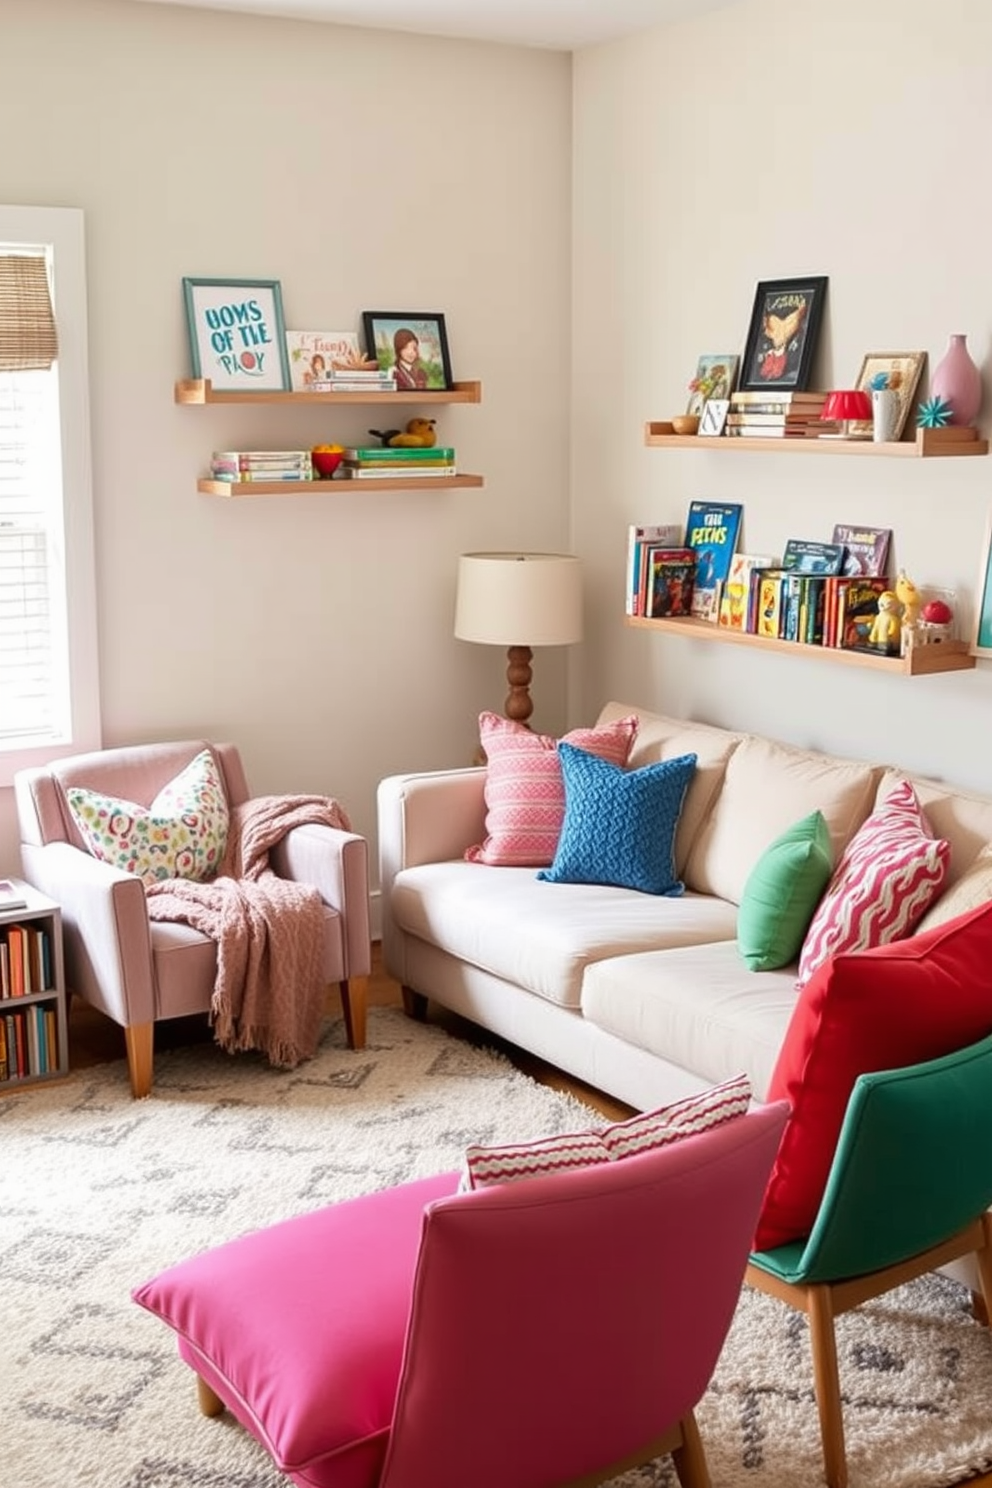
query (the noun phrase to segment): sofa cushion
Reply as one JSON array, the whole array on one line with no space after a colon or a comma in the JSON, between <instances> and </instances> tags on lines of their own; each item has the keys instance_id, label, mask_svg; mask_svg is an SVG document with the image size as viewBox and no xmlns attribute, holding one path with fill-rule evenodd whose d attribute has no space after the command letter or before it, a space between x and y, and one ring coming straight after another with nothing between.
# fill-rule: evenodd
<instances>
[{"instance_id":1,"label":"sofa cushion","mask_svg":"<svg viewBox=\"0 0 992 1488\"><path fill-rule=\"evenodd\" d=\"M630 769L692 753L696 755L696 769L688 788L676 835L675 858L678 876L684 878L685 866L695 839L723 782L727 762L743 736L717 727L664 716L618 702L608 702L602 710L596 723L601 726L633 714L638 720L637 731L627 764Z\"/></svg>"},{"instance_id":2,"label":"sofa cushion","mask_svg":"<svg viewBox=\"0 0 992 1488\"><path fill-rule=\"evenodd\" d=\"M555 738L535 733L521 724L486 711L480 715L480 738L488 760L485 784L486 834L484 842L469 847L464 854L468 861L496 866L548 866L554 857L564 814L565 796ZM630 715L600 727L575 729L564 736L568 743L620 766L626 763L636 730L636 718Z\"/></svg>"},{"instance_id":3,"label":"sofa cushion","mask_svg":"<svg viewBox=\"0 0 992 1488\"><path fill-rule=\"evenodd\" d=\"M917 924L915 933L922 934L943 924L992 900L992 843L988 843L950 888L946 887Z\"/></svg>"},{"instance_id":4,"label":"sofa cushion","mask_svg":"<svg viewBox=\"0 0 992 1488\"><path fill-rule=\"evenodd\" d=\"M835 862L872 807L878 767L793 748L751 734L742 740L729 759L723 786L694 844L684 875L687 887L739 903L750 871L770 843L796 821L817 809L822 812L830 834Z\"/></svg>"},{"instance_id":5,"label":"sofa cushion","mask_svg":"<svg viewBox=\"0 0 992 1488\"><path fill-rule=\"evenodd\" d=\"M932 1060L980 1039L992 1030L992 902L931 931L853 954L836 954L823 964L801 991L768 1087L767 1100L787 1099L793 1107L768 1184L754 1246L763 1251L809 1235L820 1204L850 1093L859 1074Z\"/></svg>"},{"instance_id":6,"label":"sofa cushion","mask_svg":"<svg viewBox=\"0 0 992 1488\"><path fill-rule=\"evenodd\" d=\"M677 896L685 889L677 875L674 856L675 833L688 785L696 766L694 754L628 771L563 742L558 746L565 790L565 812L560 838L551 867L539 871L537 878L552 883L595 883L627 888L650 894Z\"/></svg>"},{"instance_id":7,"label":"sofa cushion","mask_svg":"<svg viewBox=\"0 0 992 1488\"><path fill-rule=\"evenodd\" d=\"M833 865L831 841L821 811L814 811L789 828L766 849L746 880L738 916L738 948L745 964L751 971L774 970L797 960L810 920L830 879Z\"/></svg>"},{"instance_id":8,"label":"sofa cushion","mask_svg":"<svg viewBox=\"0 0 992 1488\"><path fill-rule=\"evenodd\" d=\"M910 781L933 835L950 842L951 852L945 887L950 889L979 853L992 839L992 796L952 788L947 783L888 768L879 780L875 806L881 805L904 780Z\"/></svg>"},{"instance_id":9,"label":"sofa cushion","mask_svg":"<svg viewBox=\"0 0 992 1488\"><path fill-rule=\"evenodd\" d=\"M390 900L390 915L402 930L547 1000L573 1008L578 1007L583 975L590 962L634 951L723 940L734 942L737 909L716 899L689 895L674 898L635 894L615 887L591 885L550 885L538 881L533 869L499 868L450 860L402 870L394 879Z\"/></svg>"},{"instance_id":10,"label":"sofa cushion","mask_svg":"<svg viewBox=\"0 0 992 1488\"><path fill-rule=\"evenodd\" d=\"M643 1049L710 1083L722 1082L742 1070L749 1076L756 1098L763 1099L796 1002L795 967L768 972L748 972L742 966L735 940L691 944L601 959L588 966L582 983L581 1008L585 1020L629 1045Z\"/></svg>"},{"instance_id":11,"label":"sofa cushion","mask_svg":"<svg viewBox=\"0 0 992 1488\"><path fill-rule=\"evenodd\" d=\"M670 1104L603 1127L565 1134L526 1143L488 1147L472 1143L467 1149L460 1189L466 1191L623 1159L659 1149L714 1128L746 1113L751 1102L751 1087L745 1075L739 1075L727 1082Z\"/></svg>"},{"instance_id":12,"label":"sofa cushion","mask_svg":"<svg viewBox=\"0 0 992 1488\"><path fill-rule=\"evenodd\" d=\"M837 952L856 952L907 936L941 889L951 851L947 842L933 837L917 801L912 785L904 780L868 818L845 849L824 896L811 920L800 954L799 983L803 985L826 959Z\"/></svg>"},{"instance_id":13,"label":"sofa cushion","mask_svg":"<svg viewBox=\"0 0 992 1488\"><path fill-rule=\"evenodd\" d=\"M148 807L79 786L68 786L65 793L69 809L89 851L96 857L124 871L139 876L147 884L176 877L202 882L215 873L225 850L229 819L228 804L218 768L210 749L201 751L159 791Z\"/></svg>"}]
</instances>

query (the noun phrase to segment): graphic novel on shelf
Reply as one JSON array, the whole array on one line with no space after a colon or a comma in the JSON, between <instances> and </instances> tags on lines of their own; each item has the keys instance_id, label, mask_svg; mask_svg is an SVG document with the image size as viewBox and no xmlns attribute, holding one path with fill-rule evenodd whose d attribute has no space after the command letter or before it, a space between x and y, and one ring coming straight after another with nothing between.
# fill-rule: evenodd
<instances>
[{"instance_id":1,"label":"graphic novel on shelf","mask_svg":"<svg viewBox=\"0 0 992 1488\"><path fill-rule=\"evenodd\" d=\"M683 541L683 531L680 523L662 524L629 524L628 529L626 614L646 615L647 569L645 561L646 550L649 545L666 545L670 547L680 547Z\"/></svg>"},{"instance_id":2,"label":"graphic novel on shelf","mask_svg":"<svg viewBox=\"0 0 992 1488\"><path fill-rule=\"evenodd\" d=\"M869 644L869 638L875 618L878 614L878 596L889 588L889 580L882 576L851 579L839 602L837 626L837 644L844 649L860 649L875 651L879 649Z\"/></svg>"},{"instance_id":3,"label":"graphic novel on shelf","mask_svg":"<svg viewBox=\"0 0 992 1488\"><path fill-rule=\"evenodd\" d=\"M789 539L786 544L782 560L782 567L803 574L826 575L839 574L842 570L845 553L844 545L838 542L826 542L798 539Z\"/></svg>"},{"instance_id":4,"label":"graphic novel on shelf","mask_svg":"<svg viewBox=\"0 0 992 1488\"><path fill-rule=\"evenodd\" d=\"M775 555L735 552L732 556L727 578L724 584L719 607L718 624L726 628L744 631L748 629L748 612L751 589L751 576L755 571L777 567L780 560Z\"/></svg>"},{"instance_id":5,"label":"graphic novel on shelf","mask_svg":"<svg viewBox=\"0 0 992 1488\"><path fill-rule=\"evenodd\" d=\"M732 555L736 549L740 530L743 508L740 503L716 503L693 501L689 506L685 534L685 545L695 553L696 560L691 613L716 623L718 619L720 593L728 577Z\"/></svg>"},{"instance_id":6,"label":"graphic novel on shelf","mask_svg":"<svg viewBox=\"0 0 992 1488\"><path fill-rule=\"evenodd\" d=\"M646 600L648 618L688 617L691 613L696 557L695 553L687 547L652 546L648 547L645 560L648 586Z\"/></svg>"},{"instance_id":7,"label":"graphic novel on shelf","mask_svg":"<svg viewBox=\"0 0 992 1488\"><path fill-rule=\"evenodd\" d=\"M844 545L845 557L842 572L848 575L876 577L885 575L888 571L892 529L839 523L834 526L832 541Z\"/></svg>"}]
</instances>

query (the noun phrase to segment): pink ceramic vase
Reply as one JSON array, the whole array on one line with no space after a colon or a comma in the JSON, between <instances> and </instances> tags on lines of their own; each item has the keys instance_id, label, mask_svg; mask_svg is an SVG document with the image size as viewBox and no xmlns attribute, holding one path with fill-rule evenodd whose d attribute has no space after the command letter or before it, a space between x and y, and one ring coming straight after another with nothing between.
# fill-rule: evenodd
<instances>
[{"instance_id":1,"label":"pink ceramic vase","mask_svg":"<svg viewBox=\"0 0 992 1488\"><path fill-rule=\"evenodd\" d=\"M952 413L950 419L951 425L966 426L972 424L979 410L982 400L981 374L969 354L965 334L951 334L945 355L934 370L931 379L931 395L942 399L951 405Z\"/></svg>"}]
</instances>

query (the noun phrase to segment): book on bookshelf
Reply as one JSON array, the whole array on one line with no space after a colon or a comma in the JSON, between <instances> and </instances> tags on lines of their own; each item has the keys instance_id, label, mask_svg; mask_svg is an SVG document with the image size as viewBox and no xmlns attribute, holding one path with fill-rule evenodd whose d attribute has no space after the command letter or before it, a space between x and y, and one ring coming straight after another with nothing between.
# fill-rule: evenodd
<instances>
[{"instance_id":1,"label":"book on bookshelf","mask_svg":"<svg viewBox=\"0 0 992 1488\"><path fill-rule=\"evenodd\" d=\"M314 383L327 379L333 369L371 369L376 366L367 360L360 346L358 334L352 331L287 331L285 333L285 342L290 366L291 388L298 391L312 390Z\"/></svg>"},{"instance_id":2,"label":"book on bookshelf","mask_svg":"<svg viewBox=\"0 0 992 1488\"><path fill-rule=\"evenodd\" d=\"M212 469L210 479L228 482L232 484L258 482L313 482L313 470L305 470L298 467L274 467L270 469L258 469L235 471L220 469Z\"/></svg>"},{"instance_id":3,"label":"book on bookshelf","mask_svg":"<svg viewBox=\"0 0 992 1488\"><path fill-rule=\"evenodd\" d=\"M397 448L389 447L345 447L344 452L344 460L353 463L384 465L393 464L439 463L455 463L455 447L438 445L430 447Z\"/></svg>"},{"instance_id":4,"label":"book on bookshelf","mask_svg":"<svg viewBox=\"0 0 992 1488\"><path fill-rule=\"evenodd\" d=\"M7 878L1 878L0 883L0 913L20 909L27 908L27 901L20 886Z\"/></svg>"},{"instance_id":5,"label":"book on bookshelf","mask_svg":"<svg viewBox=\"0 0 992 1488\"><path fill-rule=\"evenodd\" d=\"M213 451L211 465L236 469L251 469L277 465L282 467L295 465L303 468L312 465L312 452L308 449L292 449L288 450L265 450Z\"/></svg>"},{"instance_id":6,"label":"book on bookshelf","mask_svg":"<svg viewBox=\"0 0 992 1488\"><path fill-rule=\"evenodd\" d=\"M686 524L685 543L696 555L692 600L692 613L716 624L719 610L719 595L728 575L732 556L737 546L743 510L741 503L719 503L692 501L689 507Z\"/></svg>"},{"instance_id":7,"label":"book on bookshelf","mask_svg":"<svg viewBox=\"0 0 992 1488\"><path fill-rule=\"evenodd\" d=\"M730 402L731 410L773 403L788 408L802 408L821 407L825 401L826 394L822 392L808 391L766 390L756 389L738 391L731 394Z\"/></svg>"},{"instance_id":8,"label":"book on bookshelf","mask_svg":"<svg viewBox=\"0 0 992 1488\"><path fill-rule=\"evenodd\" d=\"M816 574L825 575L841 573L844 559L844 548L842 544L800 539L787 539L782 558L782 567L788 570L794 570L804 574Z\"/></svg>"},{"instance_id":9,"label":"book on bookshelf","mask_svg":"<svg viewBox=\"0 0 992 1488\"><path fill-rule=\"evenodd\" d=\"M647 576L646 615L650 618L686 617L690 616L697 556L688 546L649 545L645 558Z\"/></svg>"},{"instance_id":10,"label":"book on bookshelf","mask_svg":"<svg viewBox=\"0 0 992 1488\"><path fill-rule=\"evenodd\" d=\"M646 570L643 560L647 546L653 544L680 547L683 539L683 530L681 524L628 524L626 614L645 614Z\"/></svg>"},{"instance_id":11,"label":"book on bookshelf","mask_svg":"<svg viewBox=\"0 0 992 1488\"><path fill-rule=\"evenodd\" d=\"M719 609L718 624L723 627L743 631L747 630L748 607L751 573L758 569L776 567L779 561L775 555L736 552L732 555L726 581L723 586Z\"/></svg>"},{"instance_id":12,"label":"book on bookshelf","mask_svg":"<svg viewBox=\"0 0 992 1488\"><path fill-rule=\"evenodd\" d=\"M804 428L818 416L815 412L803 413L795 411L787 411L762 405L758 408L745 410L727 415L726 428L755 427L773 428L784 427Z\"/></svg>"},{"instance_id":13,"label":"book on bookshelf","mask_svg":"<svg viewBox=\"0 0 992 1488\"><path fill-rule=\"evenodd\" d=\"M891 587L889 578L882 576L851 577L843 596L843 603L838 612L838 646L843 649L855 649L868 650L877 653L885 648L875 646L870 643L872 628L879 611L878 599L880 595Z\"/></svg>"},{"instance_id":14,"label":"book on bookshelf","mask_svg":"<svg viewBox=\"0 0 992 1488\"><path fill-rule=\"evenodd\" d=\"M456 476L458 467L453 463L430 464L426 462L418 464L406 464L398 466L373 466L353 464L344 461L338 472L341 478L353 480L386 479L415 480L419 478Z\"/></svg>"},{"instance_id":15,"label":"book on bookshelf","mask_svg":"<svg viewBox=\"0 0 992 1488\"><path fill-rule=\"evenodd\" d=\"M876 577L886 574L889 564L889 552L892 534L891 529L840 523L834 525L832 540L846 548L842 571L848 575Z\"/></svg>"},{"instance_id":16,"label":"book on bookshelf","mask_svg":"<svg viewBox=\"0 0 992 1488\"><path fill-rule=\"evenodd\" d=\"M809 437L810 430L814 427L815 421L804 421L787 425L772 426L744 424L726 427L725 437L734 438L768 438L803 439Z\"/></svg>"}]
</instances>

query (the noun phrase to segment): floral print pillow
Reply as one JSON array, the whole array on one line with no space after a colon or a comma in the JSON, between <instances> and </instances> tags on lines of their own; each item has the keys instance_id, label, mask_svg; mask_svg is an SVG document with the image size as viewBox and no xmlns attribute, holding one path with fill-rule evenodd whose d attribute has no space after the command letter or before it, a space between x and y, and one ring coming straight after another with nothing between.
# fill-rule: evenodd
<instances>
[{"instance_id":1,"label":"floral print pillow","mask_svg":"<svg viewBox=\"0 0 992 1488\"><path fill-rule=\"evenodd\" d=\"M225 849L229 823L229 811L217 764L210 750L203 750L160 791L148 808L83 787L68 787L66 793L70 811L91 854L115 867L140 877L146 885L173 877L202 881L215 875Z\"/></svg>"}]
</instances>

